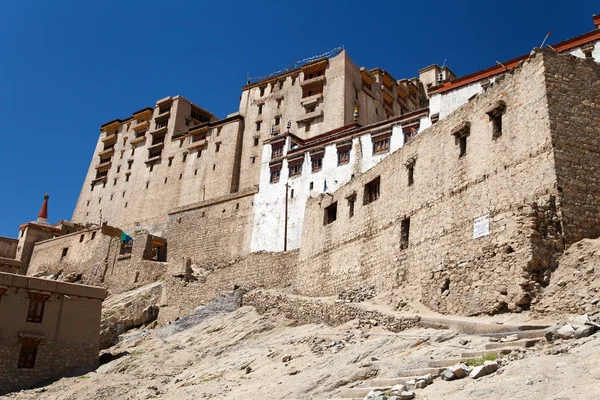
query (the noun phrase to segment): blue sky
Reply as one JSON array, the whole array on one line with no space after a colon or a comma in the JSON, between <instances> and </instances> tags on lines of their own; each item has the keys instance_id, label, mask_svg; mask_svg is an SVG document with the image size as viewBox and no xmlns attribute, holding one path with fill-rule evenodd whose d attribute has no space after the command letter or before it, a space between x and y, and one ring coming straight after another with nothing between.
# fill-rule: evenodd
<instances>
[{"instance_id":1,"label":"blue sky","mask_svg":"<svg viewBox=\"0 0 600 400\"><path fill-rule=\"evenodd\" d=\"M86 1L0 0L0 133L2 140L0 200L0 236L16 237L19 224L36 219L45 191L51 194L49 213L50 222L71 218L98 137L100 125L114 118L123 118L163 97L180 94L221 117L237 110L239 97L248 72L253 76L264 75L284 67L297 60L343 46L358 66L380 67L390 71L397 79L416 76L420 68L447 60L447 64L459 77L528 52L535 46L539 46L548 30L553 31L548 43L555 43L593 29L591 14L600 13L598 1L584 0L567 2L506 0L502 2L470 1L435 2L431 1L315 1L309 2L243 1Z\"/></svg>"}]
</instances>

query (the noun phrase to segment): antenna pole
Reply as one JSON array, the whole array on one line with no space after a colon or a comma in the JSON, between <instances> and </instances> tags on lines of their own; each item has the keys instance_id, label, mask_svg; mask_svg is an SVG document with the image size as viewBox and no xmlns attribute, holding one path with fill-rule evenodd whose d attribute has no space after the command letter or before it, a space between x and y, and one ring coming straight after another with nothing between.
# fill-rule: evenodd
<instances>
[{"instance_id":1,"label":"antenna pole","mask_svg":"<svg viewBox=\"0 0 600 400\"><path fill-rule=\"evenodd\" d=\"M543 47L547 39L551 34L551 31L548 31L541 45L540 44L540 48L544 48Z\"/></svg>"}]
</instances>

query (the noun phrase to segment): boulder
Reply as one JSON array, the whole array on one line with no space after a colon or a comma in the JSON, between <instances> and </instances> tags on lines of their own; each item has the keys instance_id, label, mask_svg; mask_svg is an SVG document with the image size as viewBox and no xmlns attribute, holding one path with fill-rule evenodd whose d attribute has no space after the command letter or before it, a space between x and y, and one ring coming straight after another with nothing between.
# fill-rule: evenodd
<instances>
[{"instance_id":1,"label":"boulder","mask_svg":"<svg viewBox=\"0 0 600 400\"><path fill-rule=\"evenodd\" d=\"M496 372L498 369L498 363L495 361L486 360L484 363L485 371L486 369L487 374L490 374Z\"/></svg>"},{"instance_id":2,"label":"boulder","mask_svg":"<svg viewBox=\"0 0 600 400\"><path fill-rule=\"evenodd\" d=\"M565 339L569 339L573 338L575 333L575 329L569 324L566 324L558 329L554 334L554 338Z\"/></svg>"},{"instance_id":3,"label":"boulder","mask_svg":"<svg viewBox=\"0 0 600 400\"><path fill-rule=\"evenodd\" d=\"M401 384L397 384L392 387L390 391L391 391L392 394L399 394L402 392L407 391L407 387L406 386Z\"/></svg>"},{"instance_id":4,"label":"boulder","mask_svg":"<svg viewBox=\"0 0 600 400\"><path fill-rule=\"evenodd\" d=\"M414 398L415 397L414 392L410 391L404 391L398 396L399 400L410 400Z\"/></svg>"},{"instance_id":5,"label":"boulder","mask_svg":"<svg viewBox=\"0 0 600 400\"><path fill-rule=\"evenodd\" d=\"M483 365L482 365L474 368L473 369L469 375L469 378L476 379L484 376L488 374L485 366Z\"/></svg>"},{"instance_id":6,"label":"boulder","mask_svg":"<svg viewBox=\"0 0 600 400\"><path fill-rule=\"evenodd\" d=\"M469 368L466 364L462 363L459 363L449 368L449 371L453 374L454 374L455 378L460 379L464 378L469 375L470 371L471 373L471 368Z\"/></svg>"},{"instance_id":7,"label":"boulder","mask_svg":"<svg viewBox=\"0 0 600 400\"><path fill-rule=\"evenodd\" d=\"M592 335L595 331L595 327L593 326L588 325L584 325L579 327L575 330L574 335L575 338L579 338L586 337Z\"/></svg>"},{"instance_id":8,"label":"boulder","mask_svg":"<svg viewBox=\"0 0 600 400\"><path fill-rule=\"evenodd\" d=\"M292 357L292 355L288 354L287 354L283 356L281 360L283 363L291 361Z\"/></svg>"},{"instance_id":9,"label":"boulder","mask_svg":"<svg viewBox=\"0 0 600 400\"><path fill-rule=\"evenodd\" d=\"M458 377L449 369L443 370L440 374L441 379L445 381L450 381L455 379Z\"/></svg>"}]
</instances>

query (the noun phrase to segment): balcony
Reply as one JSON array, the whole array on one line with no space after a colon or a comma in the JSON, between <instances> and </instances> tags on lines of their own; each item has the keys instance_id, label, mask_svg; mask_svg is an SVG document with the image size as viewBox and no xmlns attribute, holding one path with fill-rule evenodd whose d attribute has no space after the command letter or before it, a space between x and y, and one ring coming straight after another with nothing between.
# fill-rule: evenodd
<instances>
[{"instance_id":1,"label":"balcony","mask_svg":"<svg viewBox=\"0 0 600 400\"><path fill-rule=\"evenodd\" d=\"M299 123L305 123L312 120L322 116L324 111L320 110L316 110L314 111L306 114L301 116L302 117L297 118L296 122Z\"/></svg>"},{"instance_id":2,"label":"balcony","mask_svg":"<svg viewBox=\"0 0 600 400\"><path fill-rule=\"evenodd\" d=\"M116 143L118 134L117 136L117 134L115 133L110 134L106 134L108 135L101 140L105 145L113 144Z\"/></svg>"},{"instance_id":3,"label":"balcony","mask_svg":"<svg viewBox=\"0 0 600 400\"><path fill-rule=\"evenodd\" d=\"M114 154L114 147L110 147L110 148L104 150L99 153L98 156L100 156L102 158L106 157L111 156Z\"/></svg>"},{"instance_id":4,"label":"balcony","mask_svg":"<svg viewBox=\"0 0 600 400\"><path fill-rule=\"evenodd\" d=\"M109 159L109 161L104 162L96 166L96 169L100 171L101 170L106 170L110 169L112 163Z\"/></svg>"},{"instance_id":5,"label":"balcony","mask_svg":"<svg viewBox=\"0 0 600 400\"><path fill-rule=\"evenodd\" d=\"M167 133L168 129L167 125L160 127L159 128L158 124L154 131L150 131L150 134L154 136Z\"/></svg>"},{"instance_id":6,"label":"balcony","mask_svg":"<svg viewBox=\"0 0 600 400\"><path fill-rule=\"evenodd\" d=\"M145 134L144 136L140 136L135 138L130 141L131 144L134 145L144 142L145 142L146 138Z\"/></svg>"},{"instance_id":7,"label":"balcony","mask_svg":"<svg viewBox=\"0 0 600 400\"><path fill-rule=\"evenodd\" d=\"M302 99L301 98L300 102L303 107L307 107L318 104L316 103L323 98L323 93L319 93Z\"/></svg>"},{"instance_id":8,"label":"balcony","mask_svg":"<svg viewBox=\"0 0 600 400\"><path fill-rule=\"evenodd\" d=\"M162 150L162 149L164 146L164 142L157 142L159 143L155 143L148 147L149 152L150 151L155 150Z\"/></svg>"},{"instance_id":9,"label":"balcony","mask_svg":"<svg viewBox=\"0 0 600 400\"><path fill-rule=\"evenodd\" d=\"M188 150L193 150L205 147L207 146L207 141L206 139L202 139L191 143L188 147Z\"/></svg>"},{"instance_id":10,"label":"balcony","mask_svg":"<svg viewBox=\"0 0 600 400\"><path fill-rule=\"evenodd\" d=\"M324 84L326 79L324 74L320 76L317 76L310 79L304 80L300 83L302 87L303 87L320 84Z\"/></svg>"},{"instance_id":11,"label":"balcony","mask_svg":"<svg viewBox=\"0 0 600 400\"><path fill-rule=\"evenodd\" d=\"M133 129L134 131L139 132L145 130L149 127L149 121L144 121L134 126Z\"/></svg>"}]
</instances>

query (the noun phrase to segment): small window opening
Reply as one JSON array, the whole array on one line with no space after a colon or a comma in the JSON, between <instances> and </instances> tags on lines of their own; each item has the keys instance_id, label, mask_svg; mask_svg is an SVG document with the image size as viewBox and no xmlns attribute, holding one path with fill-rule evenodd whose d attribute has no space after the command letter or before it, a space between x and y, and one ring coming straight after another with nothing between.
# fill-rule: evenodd
<instances>
[{"instance_id":1,"label":"small window opening","mask_svg":"<svg viewBox=\"0 0 600 400\"><path fill-rule=\"evenodd\" d=\"M263 105L261 104L259 105L258 106L258 113L259 115L262 114L263 109Z\"/></svg>"},{"instance_id":2,"label":"small window opening","mask_svg":"<svg viewBox=\"0 0 600 400\"><path fill-rule=\"evenodd\" d=\"M356 195L353 195L347 198L348 203L349 215L348 213L349 218L353 217L354 215L354 211L356 199Z\"/></svg>"},{"instance_id":3,"label":"small window opening","mask_svg":"<svg viewBox=\"0 0 600 400\"><path fill-rule=\"evenodd\" d=\"M289 197L294 198L294 189L292 189L291 192L291 196Z\"/></svg>"},{"instance_id":4,"label":"small window opening","mask_svg":"<svg viewBox=\"0 0 600 400\"><path fill-rule=\"evenodd\" d=\"M279 182L280 176L280 170L271 170L270 175L270 183L275 183Z\"/></svg>"},{"instance_id":5,"label":"small window opening","mask_svg":"<svg viewBox=\"0 0 600 400\"><path fill-rule=\"evenodd\" d=\"M149 182L146 182L145 188L148 189L149 187Z\"/></svg>"},{"instance_id":6,"label":"small window opening","mask_svg":"<svg viewBox=\"0 0 600 400\"><path fill-rule=\"evenodd\" d=\"M254 146L258 146L259 144L259 138L254 138Z\"/></svg>"},{"instance_id":7,"label":"small window opening","mask_svg":"<svg viewBox=\"0 0 600 400\"><path fill-rule=\"evenodd\" d=\"M412 186L414 183L414 171L415 163L413 162L407 165L407 170L408 186Z\"/></svg>"},{"instance_id":8,"label":"small window opening","mask_svg":"<svg viewBox=\"0 0 600 400\"><path fill-rule=\"evenodd\" d=\"M168 179L169 178L165 178L164 181L165 185L167 183Z\"/></svg>"},{"instance_id":9,"label":"small window opening","mask_svg":"<svg viewBox=\"0 0 600 400\"><path fill-rule=\"evenodd\" d=\"M261 127L261 121L257 121L256 124L256 131L260 131Z\"/></svg>"},{"instance_id":10,"label":"small window opening","mask_svg":"<svg viewBox=\"0 0 600 400\"><path fill-rule=\"evenodd\" d=\"M238 210L239 210L239 203L236 203L236 205L235 209Z\"/></svg>"},{"instance_id":11,"label":"small window opening","mask_svg":"<svg viewBox=\"0 0 600 400\"><path fill-rule=\"evenodd\" d=\"M68 247L64 248L62 250L61 256L61 260L65 257L67 256L68 251Z\"/></svg>"},{"instance_id":12,"label":"small window opening","mask_svg":"<svg viewBox=\"0 0 600 400\"><path fill-rule=\"evenodd\" d=\"M220 150L221 143L216 143L215 152L219 152Z\"/></svg>"},{"instance_id":13,"label":"small window opening","mask_svg":"<svg viewBox=\"0 0 600 400\"><path fill-rule=\"evenodd\" d=\"M187 153L183 154L182 158L182 162L184 162L185 164L187 157Z\"/></svg>"},{"instance_id":14,"label":"small window opening","mask_svg":"<svg viewBox=\"0 0 600 400\"><path fill-rule=\"evenodd\" d=\"M94 231L93 233L92 231L91 238L90 240L94 240L96 236L96 232Z\"/></svg>"},{"instance_id":15,"label":"small window opening","mask_svg":"<svg viewBox=\"0 0 600 400\"><path fill-rule=\"evenodd\" d=\"M380 177L377 177L367 184L365 185L364 189L364 193L363 206L371 203L378 199L380 195Z\"/></svg>"},{"instance_id":16,"label":"small window opening","mask_svg":"<svg viewBox=\"0 0 600 400\"><path fill-rule=\"evenodd\" d=\"M80 243L84 241L85 235L86 234L82 234L80 237L79 243L80 241Z\"/></svg>"},{"instance_id":17,"label":"small window opening","mask_svg":"<svg viewBox=\"0 0 600 400\"><path fill-rule=\"evenodd\" d=\"M311 182L309 184L309 190L313 190L314 186L314 184L315 183Z\"/></svg>"},{"instance_id":18,"label":"small window opening","mask_svg":"<svg viewBox=\"0 0 600 400\"><path fill-rule=\"evenodd\" d=\"M402 220L401 225L401 238L400 245L401 249L405 249L408 247L409 243L410 221L410 217L407 217Z\"/></svg>"},{"instance_id":19,"label":"small window opening","mask_svg":"<svg viewBox=\"0 0 600 400\"><path fill-rule=\"evenodd\" d=\"M337 218L337 202L332 203L332 204L325 208L324 215L324 225L326 225L330 224L336 220Z\"/></svg>"},{"instance_id":20,"label":"small window opening","mask_svg":"<svg viewBox=\"0 0 600 400\"><path fill-rule=\"evenodd\" d=\"M171 167L172 166L173 158L174 157L169 157L168 162L168 167Z\"/></svg>"}]
</instances>

